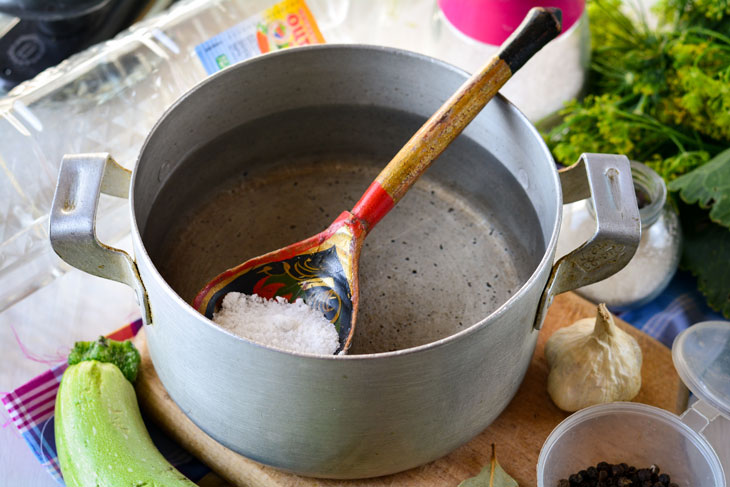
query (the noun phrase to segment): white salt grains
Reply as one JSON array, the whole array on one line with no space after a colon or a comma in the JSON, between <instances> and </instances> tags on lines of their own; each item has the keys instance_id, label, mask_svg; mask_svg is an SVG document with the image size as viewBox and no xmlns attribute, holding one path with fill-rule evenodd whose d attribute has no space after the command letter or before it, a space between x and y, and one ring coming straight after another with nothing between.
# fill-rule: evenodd
<instances>
[{"instance_id":1,"label":"white salt grains","mask_svg":"<svg viewBox=\"0 0 730 487\"><path fill-rule=\"evenodd\" d=\"M280 349L303 353L333 355L339 346L339 338L335 327L319 312L306 305L302 299L298 299L293 303L289 303L285 298L279 297L270 300L254 295L232 292L225 295L222 301L220 310L214 314L213 321L234 334L265 345Z\"/></svg>"}]
</instances>

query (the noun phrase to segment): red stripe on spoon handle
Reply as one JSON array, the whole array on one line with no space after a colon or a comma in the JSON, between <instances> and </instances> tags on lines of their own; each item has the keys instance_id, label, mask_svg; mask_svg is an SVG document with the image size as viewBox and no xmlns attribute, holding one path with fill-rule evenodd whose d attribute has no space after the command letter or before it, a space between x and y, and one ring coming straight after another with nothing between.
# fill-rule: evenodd
<instances>
[{"instance_id":1,"label":"red stripe on spoon handle","mask_svg":"<svg viewBox=\"0 0 730 487\"><path fill-rule=\"evenodd\" d=\"M393 207L395 203L393 199L377 180L372 182L360 199L355 205L352 210L352 214L365 223L367 232L374 227Z\"/></svg>"}]
</instances>

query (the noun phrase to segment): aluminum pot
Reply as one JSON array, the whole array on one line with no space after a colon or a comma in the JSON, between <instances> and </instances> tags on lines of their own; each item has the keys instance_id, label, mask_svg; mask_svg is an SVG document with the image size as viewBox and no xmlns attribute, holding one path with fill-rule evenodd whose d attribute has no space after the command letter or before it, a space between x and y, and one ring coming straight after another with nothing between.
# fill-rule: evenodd
<instances>
[{"instance_id":1,"label":"aluminum pot","mask_svg":"<svg viewBox=\"0 0 730 487\"><path fill-rule=\"evenodd\" d=\"M585 154L577 164L559 173L536 128L504 98L497 96L459 137L489 153L494 165L489 169L478 158L464 167L459 147L428 170L469 194L500 194L499 185L486 189L492 173L504 173L524 187L523 200L534 212L537 224L529 232L539 244L530 272L515 292L492 311L461 330L432 342L390 352L324 357L275 350L229 334L195 311L163 278L150 251L164 235L157 230L167 224L152 208L174 206L172 200L188 201L227 171L216 157L201 158L196 165L181 164L193 154L210 154L221 134L280 112L328 108L331 113L345 106L407 113L425 120L468 76L462 71L420 54L378 47L326 45L282 51L237 64L203 81L174 104L150 131L132 173L118 166L107 153L65 156L52 209L50 233L54 249L66 262L90 273L127 283L135 289L143 312L149 351L159 377L174 401L203 430L224 445L256 461L302 475L335 478L364 478L402 471L443 456L481 432L498 416L515 394L529 364L544 315L554 295L605 278L627 264L636 249L641 229L628 161L624 156ZM100 243L95 236L94 221L100 191L129 199L135 260L125 253ZM593 239L554 264L562 204L591 197L599 223ZM243 154L255 145L268 144L267 138L242 139L240 144L227 150ZM271 136L270 146L286 145L296 136ZM174 190L161 198L162 188L174 177ZM519 223L512 207L497 209Z\"/></svg>"}]
</instances>

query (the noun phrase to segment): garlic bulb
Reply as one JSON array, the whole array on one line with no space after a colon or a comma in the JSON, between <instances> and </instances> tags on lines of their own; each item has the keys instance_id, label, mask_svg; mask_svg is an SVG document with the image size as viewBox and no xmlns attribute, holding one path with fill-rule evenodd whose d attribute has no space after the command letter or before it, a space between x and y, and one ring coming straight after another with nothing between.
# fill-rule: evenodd
<instances>
[{"instance_id":1,"label":"garlic bulb","mask_svg":"<svg viewBox=\"0 0 730 487\"><path fill-rule=\"evenodd\" d=\"M596 318L580 319L570 326L557 331L546 341L545 354L550 370L548 378L548 392L555 403L560 409L571 412L595 404L633 399L638 393L641 386L642 351L634 338L616 326L611 315L604 304L599 304Z\"/></svg>"}]
</instances>

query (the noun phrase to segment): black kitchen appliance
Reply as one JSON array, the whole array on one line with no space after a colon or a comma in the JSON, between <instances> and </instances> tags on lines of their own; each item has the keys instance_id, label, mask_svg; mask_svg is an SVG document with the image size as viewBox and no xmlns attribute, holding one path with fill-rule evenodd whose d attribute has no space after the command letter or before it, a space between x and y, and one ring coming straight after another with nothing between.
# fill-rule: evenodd
<instances>
[{"instance_id":1,"label":"black kitchen appliance","mask_svg":"<svg viewBox=\"0 0 730 487\"><path fill-rule=\"evenodd\" d=\"M91 45L112 37L138 19L153 1L147 0L0 0L0 13L15 17L4 30L0 30L0 91L6 91L23 81L31 78L46 68L57 64L71 55Z\"/></svg>"}]
</instances>

